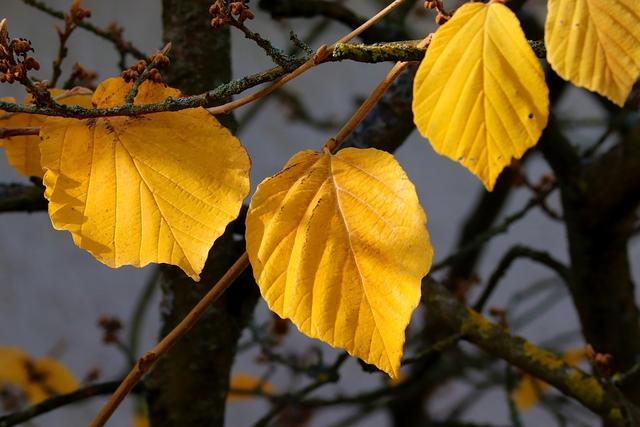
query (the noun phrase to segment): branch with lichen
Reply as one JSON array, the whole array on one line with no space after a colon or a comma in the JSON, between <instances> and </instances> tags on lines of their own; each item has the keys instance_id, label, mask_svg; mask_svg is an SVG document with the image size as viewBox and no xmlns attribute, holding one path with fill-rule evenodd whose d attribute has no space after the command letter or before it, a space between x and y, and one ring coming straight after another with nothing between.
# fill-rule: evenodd
<instances>
[{"instance_id":1,"label":"branch with lichen","mask_svg":"<svg viewBox=\"0 0 640 427\"><path fill-rule=\"evenodd\" d=\"M583 405L601 416L615 426L623 426L629 413L639 411L634 405L613 393L595 377L575 367L570 366L557 356L536 346L522 338L512 335L504 328L488 321L477 312L465 306L441 285L433 281L428 281L424 297L425 304L429 314L452 330L463 334L464 339L476 345L487 353L504 360L539 379L555 387L563 393L577 400Z\"/></svg>"},{"instance_id":2,"label":"branch with lichen","mask_svg":"<svg viewBox=\"0 0 640 427\"><path fill-rule=\"evenodd\" d=\"M52 116L70 117L78 119L117 116L133 116L201 107L207 108L217 104L232 95L238 94L264 83L275 81L310 59L310 56L291 60L288 67L279 66L226 83L202 94L177 98L170 97L161 102L149 104L131 105L123 105L107 108L89 108L56 104L50 106L22 105L10 102L0 101L0 110ZM416 41L398 42L371 45L348 45L344 43L339 43L334 46L332 52L322 59L321 63L349 60L370 63L392 61L419 61L424 55L426 48L420 48L415 45Z\"/></svg>"}]
</instances>

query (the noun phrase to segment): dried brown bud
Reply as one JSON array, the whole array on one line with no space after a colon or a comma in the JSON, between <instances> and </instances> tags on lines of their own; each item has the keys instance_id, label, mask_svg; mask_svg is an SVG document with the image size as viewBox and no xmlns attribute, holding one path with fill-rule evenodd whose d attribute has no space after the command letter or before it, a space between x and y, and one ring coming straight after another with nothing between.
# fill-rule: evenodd
<instances>
[{"instance_id":1,"label":"dried brown bud","mask_svg":"<svg viewBox=\"0 0 640 427\"><path fill-rule=\"evenodd\" d=\"M11 41L11 42L10 46L17 55L23 55L29 52L34 50L31 46L31 42L29 40L20 38L16 38Z\"/></svg>"},{"instance_id":2,"label":"dried brown bud","mask_svg":"<svg viewBox=\"0 0 640 427\"><path fill-rule=\"evenodd\" d=\"M161 74L158 69L154 68L150 70L149 75L149 79L156 83L163 83L163 79Z\"/></svg>"},{"instance_id":3,"label":"dried brown bud","mask_svg":"<svg viewBox=\"0 0 640 427\"><path fill-rule=\"evenodd\" d=\"M437 7L438 6L438 2L434 0L425 0L424 5L425 8L428 9L433 9Z\"/></svg>"},{"instance_id":4,"label":"dried brown bud","mask_svg":"<svg viewBox=\"0 0 640 427\"><path fill-rule=\"evenodd\" d=\"M72 68L71 74L69 80L73 85L77 85L87 87L93 87L94 81L97 77L97 73L86 69L79 64L75 63Z\"/></svg>"},{"instance_id":5,"label":"dried brown bud","mask_svg":"<svg viewBox=\"0 0 640 427\"><path fill-rule=\"evenodd\" d=\"M121 75L122 78L128 83L137 79L138 77L138 73L134 70L130 69L126 69L128 70L123 71Z\"/></svg>"},{"instance_id":6,"label":"dried brown bud","mask_svg":"<svg viewBox=\"0 0 640 427\"><path fill-rule=\"evenodd\" d=\"M211 21L211 26L214 28L220 28L224 26L226 24L226 20L222 18L218 17L214 17Z\"/></svg>"},{"instance_id":7,"label":"dried brown bud","mask_svg":"<svg viewBox=\"0 0 640 427\"><path fill-rule=\"evenodd\" d=\"M246 20L251 20L255 18L255 15L250 10L246 9L244 9L241 13L239 17L239 19L241 23L245 21Z\"/></svg>"},{"instance_id":8,"label":"dried brown bud","mask_svg":"<svg viewBox=\"0 0 640 427\"><path fill-rule=\"evenodd\" d=\"M94 367L88 371L84 379L85 384L86 383L91 383L96 381L101 377L102 373L101 369L98 367Z\"/></svg>"},{"instance_id":9,"label":"dried brown bud","mask_svg":"<svg viewBox=\"0 0 640 427\"><path fill-rule=\"evenodd\" d=\"M0 43L4 43L8 38L8 26L6 18L5 18L0 21Z\"/></svg>"},{"instance_id":10,"label":"dried brown bud","mask_svg":"<svg viewBox=\"0 0 640 427\"><path fill-rule=\"evenodd\" d=\"M221 6L220 6L217 1L216 3L212 4L209 9L209 14L212 16L216 16L220 14L221 10Z\"/></svg>"},{"instance_id":11,"label":"dried brown bud","mask_svg":"<svg viewBox=\"0 0 640 427\"><path fill-rule=\"evenodd\" d=\"M155 63L158 66L165 66L169 64L170 62L169 57L160 52L154 54L149 58L151 62Z\"/></svg>"},{"instance_id":12,"label":"dried brown bud","mask_svg":"<svg viewBox=\"0 0 640 427\"><path fill-rule=\"evenodd\" d=\"M435 23L438 25L442 25L446 23L449 19L450 18L446 16L441 13L438 13L435 19Z\"/></svg>"},{"instance_id":13,"label":"dried brown bud","mask_svg":"<svg viewBox=\"0 0 640 427\"><path fill-rule=\"evenodd\" d=\"M122 328L122 324L120 320L114 317L105 316L101 316L98 321L99 328L102 328L104 333L103 338L103 342L106 344L118 342L117 334Z\"/></svg>"},{"instance_id":14,"label":"dried brown bud","mask_svg":"<svg viewBox=\"0 0 640 427\"><path fill-rule=\"evenodd\" d=\"M70 8L70 15L71 13L70 21L75 22L80 21L86 18L91 16L91 11L87 9L81 8L81 0L74 0ZM64 18L67 18L66 14Z\"/></svg>"},{"instance_id":15,"label":"dried brown bud","mask_svg":"<svg viewBox=\"0 0 640 427\"><path fill-rule=\"evenodd\" d=\"M238 1L236 2L232 2L229 7L230 11L233 15L240 15L245 8L246 8L244 4L242 2Z\"/></svg>"},{"instance_id":16,"label":"dried brown bud","mask_svg":"<svg viewBox=\"0 0 640 427\"><path fill-rule=\"evenodd\" d=\"M17 63L13 68L13 74L16 80L21 80L26 77L27 72L26 67L21 63Z\"/></svg>"},{"instance_id":17,"label":"dried brown bud","mask_svg":"<svg viewBox=\"0 0 640 427\"><path fill-rule=\"evenodd\" d=\"M147 64L146 60L139 60L138 62L130 68L134 70L139 74L143 73L147 66Z\"/></svg>"},{"instance_id":18,"label":"dried brown bud","mask_svg":"<svg viewBox=\"0 0 640 427\"><path fill-rule=\"evenodd\" d=\"M612 370L613 356L610 354L600 353L596 352L590 344L588 344L585 352L587 357L589 358L595 370L601 377L608 378L612 375Z\"/></svg>"},{"instance_id":19,"label":"dried brown bud","mask_svg":"<svg viewBox=\"0 0 640 427\"><path fill-rule=\"evenodd\" d=\"M33 69L38 70L40 69L40 65L38 61L33 57L30 56L25 59L23 63L27 70L31 70Z\"/></svg>"}]
</instances>

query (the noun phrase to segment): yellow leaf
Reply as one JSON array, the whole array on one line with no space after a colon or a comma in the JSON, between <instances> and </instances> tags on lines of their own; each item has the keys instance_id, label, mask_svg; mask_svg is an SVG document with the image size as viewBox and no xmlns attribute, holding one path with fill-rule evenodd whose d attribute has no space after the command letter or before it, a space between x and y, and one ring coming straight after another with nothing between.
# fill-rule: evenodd
<instances>
[{"instance_id":1,"label":"yellow leaf","mask_svg":"<svg viewBox=\"0 0 640 427\"><path fill-rule=\"evenodd\" d=\"M0 384L9 384L22 390L32 404L36 404L53 395L72 392L78 388L79 384L72 372L60 362L50 357L45 357L34 359L17 347L0 347Z\"/></svg>"},{"instance_id":2,"label":"yellow leaf","mask_svg":"<svg viewBox=\"0 0 640 427\"><path fill-rule=\"evenodd\" d=\"M287 164L284 170L261 183L252 199L247 218L247 251L262 294L270 308L281 317L290 319L303 333L345 350L397 378L406 329L413 311L420 299L422 278L429 270L433 253L426 228L426 216L418 201L415 189L400 166L390 154L373 149L360 150L348 148L335 155L306 151L298 153Z\"/></svg>"},{"instance_id":3,"label":"yellow leaf","mask_svg":"<svg viewBox=\"0 0 640 427\"><path fill-rule=\"evenodd\" d=\"M459 162L477 176L490 192L499 174L515 158L520 158L526 150L536 144L547 122L549 106L548 91L541 66L526 39L516 16L501 3L467 3L458 9L450 21L438 29L417 72L414 84L413 110L415 123L421 134L428 139L437 152Z\"/></svg>"},{"instance_id":4,"label":"yellow leaf","mask_svg":"<svg viewBox=\"0 0 640 427\"><path fill-rule=\"evenodd\" d=\"M241 373L237 373L232 376L230 383L230 391L227 399L231 402L251 399L253 397L249 393L258 389L264 394L271 394L273 390L272 385L268 382L263 382L261 379L249 374Z\"/></svg>"},{"instance_id":5,"label":"yellow leaf","mask_svg":"<svg viewBox=\"0 0 640 427\"><path fill-rule=\"evenodd\" d=\"M37 134L28 136L17 136L0 140L1 146L5 148L7 157L10 164L24 176L36 176L42 178L43 172L40 162L40 148L39 150L40 138ZM46 116L21 113L15 113L0 117L0 126L5 127L38 127L42 125L47 118ZM85 107L91 107L91 92L84 90L65 91L57 89L52 89L51 92L56 101L64 105L79 105ZM24 101L24 105L32 103L30 95Z\"/></svg>"},{"instance_id":6,"label":"yellow leaf","mask_svg":"<svg viewBox=\"0 0 640 427\"><path fill-rule=\"evenodd\" d=\"M48 119L41 129L42 166L46 171L43 182L47 188L45 195L49 200L49 214L55 228L70 231L76 244L91 253L100 261L111 267L130 265L141 267L152 262L177 265L191 277L198 281L209 250L231 220L237 217L242 202L249 190L249 157L237 139L203 108L174 111L138 117L117 117L82 120L56 118ZM122 104L131 86L118 77L102 83L91 100L98 108ZM179 92L159 84L144 82L135 103L163 101L167 96L178 96ZM118 94L118 101L112 96Z\"/></svg>"},{"instance_id":7,"label":"yellow leaf","mask_svg":"<svg viewBox=\"0 0 640 427\"><path fill-rule=\"evenodd\" d=\"M563 78L569 80L576 85L599 93L622 107L634 84L640 75L640 0L548 0L548 14L545 27L545 42L547 49L547 58L553 69Z\"/></svg>"},{"instance_id":8,"label":"yellow leaf","mask_svg":"<svg viewBox=\"0 0 640 427\"><path fill-rule=\"evenodd\" d=\"M512 398L518 409L525 411L534 406L538 401L541 394L548 390L550 386L546 383L535 378L529 375L524 375L516 388L512 393Z\"/></svg>"}]
</instances>

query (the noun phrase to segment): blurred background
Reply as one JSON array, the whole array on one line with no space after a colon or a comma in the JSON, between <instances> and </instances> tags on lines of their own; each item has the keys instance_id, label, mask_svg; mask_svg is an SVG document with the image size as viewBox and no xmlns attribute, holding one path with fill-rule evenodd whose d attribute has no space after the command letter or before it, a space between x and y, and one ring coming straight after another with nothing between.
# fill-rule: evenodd
<instances>
[{"instance_id":1,"label":"blurred background","mask_svg":"<svg viewBox=\"0 0 640 427\"><path fill-rule=\"evenodd\" d=\"M36 358L50 353L66 364L80 380L98 368L101 380L120 378L128 362L116 347L103 344L98 319L105 314L122 320L125 335L138 300L153 269L109 269L75 246L67 233L53 230L46 213L0 215L0 346L18 346ZM279 170L289 157L299 150L319 147L353 111L359 99L365 98L392 64L366 64L347 61L322 65L287 85L287 91L297 97L318 126L292 119L291 108L274 96L240 129L238 136L249 152L253 162L251 177L253 190L260 181ZM524 260L513 265L488 305L509 309L509 320L522 320L511 324L512 332L560 352L583 347L574 307L560 282L545 267ZM454 250L461 224L483 189L479 181L459 165L436 154L424 139L415 131L395 154L415 185L428 217L428 228L436 254L435 263ZM505 386L485 382L485 371L470 372L438 389L429 404L431 413L445 416L452 410L461 410L460 419L510 426ZM151 0L84 0L83 5L92 11L91 21L102 28L115 20L125 28L124 37L146 53L162 47L160 1ZM479 278L486 280L505 251L518 242L546 251L563 261L568 260L564 226L535 209L506 233L493 239L480 263ZM0 18L7 18L11 36L29 38L43 67L36 75L47 79L59 44L53 27L62 23L18 0L1 0ZM592 144L604 130L603 112L597 102L581 90L573 88L565 92L556 110L564 123L585 123L589 125L568 127L573 144ZM63 67L65 77L75 62L99 73L98 81L119 74L118 57L112 45L79 28L69 41L69 56ZM252 3L256 18L247 25L280 47L290 48L289 29L304 37L318 19L293 19L276 22ZM233 28L233 77L239 77L271 67L271 61L254 44ZM30 425L55 427L87 425L104 401L100 397L70 406L35 419ZM381 375L366 373L355 360L349 360L338 385L325 387L315 394L321 396L371 389L381 384ZM229 403L227 426L249 426L268 410L267 404L258 399ZM156 343L160 322L160 298L157 289L145 314L140 343L140 352ZM330 358L337 352L320 342L302 336L292 327L280 350L312 354L315 347ZM424 11L419 1L410 19L413 39L434 30L433 13ZM265 367L256 362L257 348L251 348L239 355L233 372L261 376ZM552 426L552 415L538 405L522 413L526 426ZM333 408L315 417L310 426L330 426L352 413L347 408ZM535 152L526 164L526 174L533 183L549 171ZM370 0L348 0L343 3L365 17L374 14L380 4ZM349 29L332 22L314 43L313 48L336 39ZM130 401L119 409L109 425L133 426L133 408ZM502 215L519 210L531 197L528 191L515 191ZM9 166L4 158L0 159L0 182L27 182ZM388 423L386 412L378 411L351 425L384 426ZM278 372L269 380L275 390L285 391L295 382L284 372ZM600 424L594 416L576 406L574 420L584 425ZM259 325L272 319L264 303L260 302L252 324ZM24 97L21 86L0 85L0 96ZM525 8L544 17L545 1L529 0ZM71 0L44 0L47 5L59 10L67 10ZM523 304L517 304L526 289L541 290ZM632 262L638 259L640 247L635 240L632 245ZM236 111L241 123L249 106ZM639 264L634 262L634 279L640 280ZM559 207L554 195L549 205ZM464 351L477 351L465 344Z\"/></svg>"}]
</instances>

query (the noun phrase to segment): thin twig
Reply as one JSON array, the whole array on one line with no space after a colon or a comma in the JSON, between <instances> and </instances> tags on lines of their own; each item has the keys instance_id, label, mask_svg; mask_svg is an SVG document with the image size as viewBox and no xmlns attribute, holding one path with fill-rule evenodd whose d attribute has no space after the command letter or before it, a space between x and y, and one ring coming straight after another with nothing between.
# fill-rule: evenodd
<instances>
[{"instance_id":1,"label":"thin twig","mask_svg":"<svg viewBox=\"0 0 640 427\"><path fill-rule=\"evenodd\" d=\"M506 273L513 263L520 258L527 258L544 265L548 267L554 271L562 278L565 283L568 283L570 272L568 267L552 257L549 253L520 245L516 245L509 250L503 257L490 277L483 291L478 300L473 306L474 310L481 312L500 280Z\"/></svg>"},{"instance_id":2,"label":"thin twig","mask_svg":"<svg viewBox=\"0 0 640 427\"><path fill-rule=\"evenodd\" d=\"M463 334L457 332L447 336L424 349L418 352L414 355L403 360L402 363L403 366L417 362L423 360L428 357L434 354L440 353L452 346L456 344L463 336Z\"/></svg>"},{"instance_id":3,"label":"thin twig","mask_svg":"<svg viewBox=\"0 0 640 427\"><path fill-rule=\"evenodd\" d=\"M90 427L101 427L106 423L122 401L154 364L156 360L162 356L185 334L193 327L211 304L216 301L233 282L246 268L249 264L248 256L245 252L229 269L224 275L198 303L176 327L155 346L143 356L139 360L122 382L106 404L102 408L93 421Z\"/></svg>"},{"instance_id":4,"label":"thin twig","mask_svg":"<svg viewBox=\"0 0 640 427\"><path fill-rule=\"evenodd\" d=\"M123 40L121 37L115 37L112 31L99 28L92 24L84 20L76 25L112 43L118 52L122 54L130 54L138 59L146 58L146 56L143 52L132 45L131 42ZM23 0L24 3L46 13L51 16L59 19L64 20L64 13L54 9L39 0Z\"/></svg>"},{"instance_id":5,"label":"thin twig","mask_svg":"<svg viewBox=\"0 0 640 427\"><path fill-rule=\"evenodd\" d=\"M319 64L329 56L333 50L333 46L329 47L323 44L316 52L313 57L308 60L293 71L271 85L257 92L234 101L229 102L220 106L208 108L209 112L214 115L221 114L227 114L235 109L261 98L271 93L285 84L299 76L305 72ZM356 37L364 31L369 28L393 10L404 2L404 0L394 0L394 1L356 29L340 39L335 43L346 43Z\"/></svg>"},{"instance_id":6,"label":"thin twig","mask_svg":"<svg viewBox=\"0 0 640 427\"><path fill-rule=\"evenodd\" d=\"M230 16L229 24L238 29L244 34L246 38L253 41L272 59L275 64L285 68L290 67L293 59L282 50L274 46L269 40L265 39L258 33L252 31L241 22L241 21Z\"/></svg>"},{"instance_id":7,"label":"thin twig","mask_svg":"<svg viewBox=\"0 0 640 427\"><path fill-rule=\"evenodd\" d=\"M0 427L9 427L24 423L38 416L68 405L86 400L92 397L99 396L111 393L118 387L121 381L112 381L103 383L92 384L72 392L51 397L39 403L25 409L0 417ZM142 391L144 386L140 383L133 391L135 392Z\"/></svg>"},{"instance_id":8,"label":"thin twig","mask_svg":"<svg viewBox=\"0 0 640 427\"><path fill-rule=\"evenodd\" d=\"M161 274L161 269L157 266L153 268L151 275L147 280L139 296L129 323L129 331L127 341L129 350L135 357L137 356L142 326L147 309L154 293L158 285Z\"/></svg>"},{"instance_id":9,"label":"thin twig","mask_svg":"<svg viewBox=\"0 0 640 427\"><path fill-rule=\"evenodd\" d=\"M393 67L364 102L347 122L338 132L334 138L328 140L325 145L325 149L335 152L346 138L364 118L377 102L391 84L398 76L410 63L402 61L397 63ZM428 36L417 45L420 47L426 47L429 43L432 37Z\"/></svg>"},{"instance_id":10,"label":"thin twig","mask_svg":"<svg viewBox=\"0 0 640 427\"><path fill-rule=\"evenodd\" d=\"M130 105L122 105L106 108L87 108L76 106L56 104L52 106L23 105L15 103L0 101L0 109L9 112L18 112L51 116L69 117L77 119L120 116L136 116L169 111L178 111L186 109L201 107L207 107L227 98L232 95L236 95L254 87L283 78L273 85L252 95L224 105L209 109L214 114L226 114L234 109L258 99L270 93L314 66L315 62L322 63L344 60L351 60L367 62L375 62L416 59L418 54L404 54L397 56L391 53L383 55L377 54L383 49L380 44L370 48L361 45L345 50L345 42L340 41L333 47L322 46L311 58L301 58L291 61L291 68L275 67L223 84L207 92L201 94L177 98L170 97L161 102L148 104ZM339 53L334 56L333 52L339 47Z\"/></svg>"},{"instance_id":11,"label":"thin twig","mask_svg":"<svg viewBox=\"0 0 640 427\"><path fill-rule=\"evenodd\" d=\"M20 127L10 128L0 127L0 139L18 136L39 135L40 127Z\"/></svg>"},{"instance_id":12,"label":"thin twig","mask_svg":"<svg viewBox=\"0 0 640 427\"><path fill-rule=\"evenodd\" d=\"M328 371L318 376L317 380L298 391L288 396L288 399L281 401L273 407L270 411L254 424L254 427L267 427L274 418L290 404L290 402L297 402L307 395L326 384L337 382L339 378L338 370L347 359L348 355L346 352L339 355Z\"/></svg>"},{"instance_id":13,"label":"thin twig","mask_svg":"<svg viewBox=\"0 0 640 427\"><path fill-rule=\"evenodd\" d=\"M506 217L500 225L491 228L485 232L480 234L474 239L456 252L448 256L441 261L433 265L431 269L431 274L446 267L468 252L490 240L496 235L506 232L511 225L525 216L531 210L540 204L540 201L545 199L556 187L551 185L550 187L542 191L530 199L526 205L518 211Z\"/></svg>"}]
</instances>

